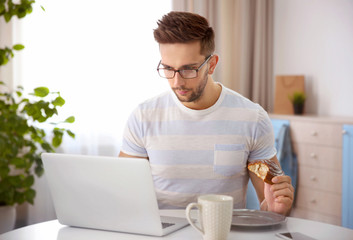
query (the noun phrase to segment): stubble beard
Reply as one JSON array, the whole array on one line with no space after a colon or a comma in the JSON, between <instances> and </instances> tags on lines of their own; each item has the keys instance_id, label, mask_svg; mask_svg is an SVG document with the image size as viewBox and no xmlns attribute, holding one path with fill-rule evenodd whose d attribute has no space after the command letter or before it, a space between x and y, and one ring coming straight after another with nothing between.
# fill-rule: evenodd
<instances>
[{"instance_id":1,"label":"stubble beard","mask_svg":"<svg viewBox=\"0 0 353 240\"><path fill-rule=\"evenodd\" d=\"M187 98L183 98L183 96L179 96L176 92L176 90L184 90L189 91L193 89L183 88L184 87L178 88L173 88L173 90L180 102L196 102L200 99L203 94L208 81L208 71L206 71L204 75L203 80L199 85L196 90L197 91L192 91L191 95Z\"/></svg>"}]
</instances>

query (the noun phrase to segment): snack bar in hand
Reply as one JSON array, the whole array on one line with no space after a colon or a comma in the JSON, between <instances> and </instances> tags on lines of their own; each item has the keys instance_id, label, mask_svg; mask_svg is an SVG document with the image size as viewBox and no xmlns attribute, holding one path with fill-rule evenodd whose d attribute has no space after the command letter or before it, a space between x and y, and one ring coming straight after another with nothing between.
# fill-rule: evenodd
<instances>
[{"instance_id":1,"label":"snack bar in hand","mask_svg":"<svg viewBox=\"0 0 353 240\"><path fill-rule=\"evenodd\" d=\"M276 176L284 175L284 173L280 167L280 166L276 164L277 163L271 160L259 160L249 163L248 166L249 171L253 172L265 182L269 184L273 184L272 182L272 178Z\"/></svg>"}]
</instances>

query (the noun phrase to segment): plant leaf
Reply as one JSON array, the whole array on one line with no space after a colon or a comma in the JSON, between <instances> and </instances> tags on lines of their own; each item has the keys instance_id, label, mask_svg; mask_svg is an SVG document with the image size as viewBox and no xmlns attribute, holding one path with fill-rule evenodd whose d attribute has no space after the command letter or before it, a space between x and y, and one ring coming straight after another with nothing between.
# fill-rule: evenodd
<instances>
[{"instance_id":1,"label":"plant leaf","mask_svg":"<svg viewBox=\"0 0 353 240\"><path fill-rule=\"evenodd\" d=\"M52 140L52 145L56 148L60 146L62 142L62 140L63 134L64 134L62 129L56 128L53 130L54 136Z\"/></svg>"},{"instance_id":2,"label":"plant leaf","mask_svg":"<svg viewBox=\"0 0 353 240\"><path fill-rule=\"evenodd\" d=\"M75 134L71 131L70 130L66 130L67 134L73 138L75 138Z\"/></svg>"},{"instance_id":3,"label":"plant leaf","mask_svg":"<svg viewBox=\"0 0 353 240\"><path fill-rule=\"evenodd\" d=\"M55 106L60 106L60 107L64 105L65 104L65 100L60 96L58 96L54 101L53 99L52 104Z\"/></svg>"},{"instance_id":4,"label":"plant leaf","mask_svg":"<svg viewBox=\"0 0 353 240\"><path fill-rule=\"evenodd\" d=\"M39 166L38 165L35 169L35 174L39 177L40 177L44 174L44 170L43 167Z\"/></svg>"},{"instance_id":5,"label":"plant leaf","mask_svg":"<svg viewBox=\"0 0 353 240\"><path fill-rule=\"evenodd\" d=\"M5 21L8 22L11 20L12 16L9 12L5 12L4 17Z\"/></svg>"},{"instance_id":6,"label":"plant leaf","mask_svg":"<svg viewBox=\"0 0 353 240\"><path fill-rule=\"evenodd\" d=\"M53 152L54 151L51 146L48 142L43 142L41 145L42 148L47 152Z\"/></svg>"},{"instance_id":7,"label":"plant leaf","mask_svg":"<svg viewBox=\"0 0 353 240\"><path fill-rule=\"evenodd\" d=\"M52 139L52 145L56 148L60 146L62 142L62 137L56 136Z\"/></svg>"},{"instance_id":8,"label":"plant leaf","mask_svg":"<svg viewBox=\"0 0 353 240\"><path fill-rule=\"evenodd\" d=\"M33 175L29 175L31 176L27 176L23 182L24 186L22 187L28 187L28 188L32 186L34 183L34 179Z\"/></svg>"},{"instance_id":9,"label":"plant leaf","mask_svg":"<svg viewBox=\"0 0 353 240\"><path fill-rule=\"evenodd\" d=\"M32 204L35 202L33 201L36 195L36 194L35 190L31 189L30 189L28 190L25 192L24 191L24 195L26 200L27 201Z\"/></svg>"},{"instance_id":10,"label":"plant leaf","mask_svg":"<svg viewBox=\"0 0 353 240\"><path fill-rule=\"evenodd\" d=\"M46 87L37 87L39 88L35 88L34 91L34 95L40 97L44 97L48 95L49 93L49 89Z\"/></svg>"},{"instance_id":11,"label":"plant leaf","mask_svg":"<svg viewBox=\"0 0 353 240\"><path fill-rule=\"evenodd\" d=\"M5 178L7 175L8 177L8 175L10 171L9 167L3 166L4 167L0 167L0 176L1 178Z\"/></svg>"},{"instance_id":12,"label":"plant leaf","mask_svg":"<svg viewBox=\"0 0 353 240\"><path fill-rule=\"evenodd\" d=\"M22 96L22 92L18 91L16 91L17 96L20 97Z\"/></svg>"},{"instance_id":13,"label":"plant leaf","mask_svg":"<svg viewBox=\"0 0 353 240\"><path fill-rule=\"evenodd\" d=\"M74 123L75 121L75 117L73 116L68 117L65 121L67 123Z\"/></svg>"},{"instance_id":14,"label":"plant leaf","mask_svg":"<svg viewBox=\"0 0 353 240\"><path fill-rule=\"evenodd\" d=\"M26 162L25 159L21 158L14 157L16 158L11 159L10 163L12 164L17 168L24 168L26 166Z\"/></svg>"},{"instance_id":15,"label":"plant leaf","mask_svg":"<svg viewBox=\"0 0 353 240\"><path fill-rule=\"evenodd\" d=\"M20 44L17 44L13 46L13 49L18 51L24 49L25 48L24 45Z\"/></svg>"}]
</instances>

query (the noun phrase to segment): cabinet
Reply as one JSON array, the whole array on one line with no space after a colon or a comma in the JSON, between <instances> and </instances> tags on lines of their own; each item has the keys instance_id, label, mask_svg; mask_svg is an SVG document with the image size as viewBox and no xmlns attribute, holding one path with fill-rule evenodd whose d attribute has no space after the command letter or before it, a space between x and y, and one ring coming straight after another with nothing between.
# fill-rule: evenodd
<instances>
[{"instance_id":1,"label":"cabinet","mask_svg":"<svg viewBox=\"0 0 353 240\"><path fill-rule=\"evenodd\" d=\"M273 119L283 119L289 121L293 147L298 159L298 178L297 193L294 207L291 214L292 216L297 217L325 222L338 225L342 225L342 204L344 199L342 197L342 179L343 136L346 132L343 128L345 124L353 124L353 118L339 118L329 117L307 116L277 115L269 115Z\"/></svg>"}]
</instances>

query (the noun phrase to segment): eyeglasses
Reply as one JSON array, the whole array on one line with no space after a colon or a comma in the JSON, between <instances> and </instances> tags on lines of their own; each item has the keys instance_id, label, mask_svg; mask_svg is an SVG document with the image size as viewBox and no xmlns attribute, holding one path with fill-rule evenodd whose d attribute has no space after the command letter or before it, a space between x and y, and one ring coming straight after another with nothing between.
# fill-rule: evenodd
<instances>
[{"instance_id":1,"label":"eyeglasses","mask_svg":"<svg viewBox=\"0 0 353 240\"><path fill-rule=\"evenodd\" d=\"M163 78L171 79L175 77L176 72L179 72L180 76L185 79L190 79L195 78L198 76L198 72L208 61L212 56L213 55L209 55L205 60L198 68L194 69L182 69L176 70L169 68L160 68L161 62L161 60L159 63L157 69L159 76Z\"/></svg>"}]
</instances>

